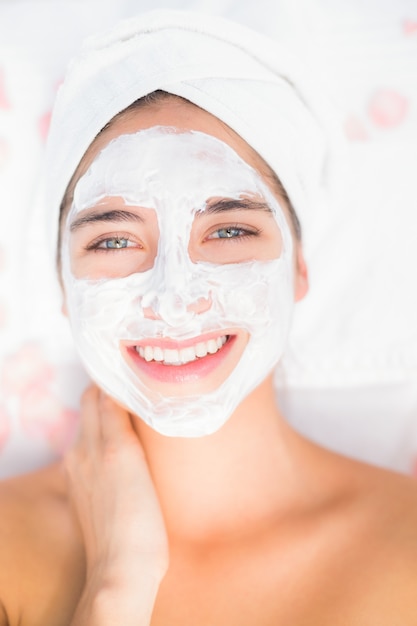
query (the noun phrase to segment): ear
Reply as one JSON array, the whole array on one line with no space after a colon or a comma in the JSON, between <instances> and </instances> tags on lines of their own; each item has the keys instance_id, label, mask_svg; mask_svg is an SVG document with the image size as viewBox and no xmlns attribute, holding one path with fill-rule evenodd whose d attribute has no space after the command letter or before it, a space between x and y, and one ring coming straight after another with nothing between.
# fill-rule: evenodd
<instances>
[{"instance_id":1,"label":"ear","mask_svg":"<svg viewBox=\"0 0 417 626\"><path fill-rule=\"evenodd\" d=\"M296 249L295 258L295 270L294 293L294 298L296 302L302 300L308 292L309 286L308 275L308 271L306 263L303 254L302 250L301 245L297 245Z\"/></svg>"}]
</instances>

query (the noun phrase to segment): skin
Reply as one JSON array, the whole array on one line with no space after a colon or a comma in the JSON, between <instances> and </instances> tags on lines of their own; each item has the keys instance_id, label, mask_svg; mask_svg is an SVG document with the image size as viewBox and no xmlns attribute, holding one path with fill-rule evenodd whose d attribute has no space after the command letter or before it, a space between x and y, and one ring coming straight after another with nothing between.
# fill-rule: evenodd
<instances>
[{"instance_id":1,"label":"skin","mask_svg":"<svg viewBox=\"0 0 417 626\"><path fill-rule=\"evenodd\" d=\"M271 374L239 406L228 422L214 435L192 440L163 437L129 414L93 386L82 396L80 436L63 463L0 484L0 598L4 613L0 625L38 626L130 624L160 626L229 626L234 623L244 626L356 626L415 625L417 586L417 488L411 479L339 456L309 442L289 427L276 404ZM245 144L210 116L188 105L168 103L120 121L99 140L105 142L117 134L163 123L208 132L231 144L249 162L253 155ZM294 288L295 299L303 296L308 284L300 248L293 259L297 270ZM97 144L90 152L91 159L101 147Z\"/></svg>"}]
</instances>

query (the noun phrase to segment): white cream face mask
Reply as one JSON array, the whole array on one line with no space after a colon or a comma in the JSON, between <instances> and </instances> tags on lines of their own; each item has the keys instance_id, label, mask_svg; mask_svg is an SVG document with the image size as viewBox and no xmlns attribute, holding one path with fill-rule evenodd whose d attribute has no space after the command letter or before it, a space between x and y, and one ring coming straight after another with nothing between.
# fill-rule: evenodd
<instances>
[{"instance_id":1,"label":"white cream face mask","mask_svg":"<svg viewBox=\"0 0 417 626\"><path fill-rule=\"evenodd\" d=\"M100 387L157 431L167 436L196 437L211 434L222 426L245 397L264 380L281 357L289 328L294 299L293 284L292 236L280 205L259 174L222 141L198 131L178 132L162 126L115 138L102 150L76 185L73 202L66 221L62 251L63 276L69 317L78 350L88 372ZM98 210L114 198L121 199L130 210L154 211L157 219L157 251L151 265L142 272L139 268L122 277L76 278L73 273L70 252L75 222ZM210 207L208 200L213 199L239 200L253 198L267 206L272 215L271 222L281 240L279 259L221 263L192 260L188 251L193 224ZM214 236L227 238L238 231L220 227ZM242 245L230 239L218 244L222 246ZM107 226L102 232L114 232L115 226ZM126 254L122 248L108 254ZM116 240L116 247L126 243Z\"/></svg>"}]
</instances>

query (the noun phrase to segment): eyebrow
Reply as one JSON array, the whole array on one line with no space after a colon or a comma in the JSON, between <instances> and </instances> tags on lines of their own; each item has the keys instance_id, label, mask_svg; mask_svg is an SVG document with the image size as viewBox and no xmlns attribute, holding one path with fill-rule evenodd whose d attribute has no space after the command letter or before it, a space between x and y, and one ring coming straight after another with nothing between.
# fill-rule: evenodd
<instances>
[{"instance_id":1,"label":"eyebrow","mask_svg":"<svg viewBox=\"0 0 417 626\"><path fill-rule=\"evenodd\" d=\"M265 202L255 200L246 198L244 199L233 199L223 198L213 202L209 201L204 209L197 212L195 216L209 215L229 211L239 210L262 211L272 214L273 212L270 206ZM110 210L94 210L87 214L73 221L70 226L70 232L73 232L84 226L99 222L121 222L134 221L143 223L144 219L138 214L127 210L119 209L114 209Z\"/></svg>"},{"instance_id":2,"label":"eyebrow","mask_svg":"<svg viewBox=\"0 0 417 626\"><path fill-rule=\"evenodd\" d=\"M209 201L204 209L197 212L197 216L220 213L226 211L232 211L236 210L263 211L273 215L273 209L265 202L260 201L247 198L235 199L224 198L211 202Z\"/></svg>"},{"instance_id":3,"label":"eyebrow","mask_svg":"<svg viewBox=\"0 0 417 626\"><path fill-rule=\"evenodd\" d=\"M92 223L101 222L121 222L134 221L143 223L144 219L138 214L127 210L117 209L110 210L97 210L93 211L88 214L73 221L70 226L70 231L73 232L81 227Z\"/></svg>"}]
</instances>

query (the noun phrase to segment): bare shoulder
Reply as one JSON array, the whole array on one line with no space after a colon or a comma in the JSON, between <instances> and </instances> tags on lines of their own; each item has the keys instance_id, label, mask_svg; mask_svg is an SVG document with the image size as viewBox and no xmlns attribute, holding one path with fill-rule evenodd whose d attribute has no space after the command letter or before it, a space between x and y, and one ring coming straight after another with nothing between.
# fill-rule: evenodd
<instances>
[{"instance_id":1,"label":"bare shoulder","mask_svg":"<svg viewBox=\"0 0 417 626\"><path fill-rule=\"evenodd\" d=\"M71 599L76 597L83 585L83 553L79 532L69 507L66 492L65 479L61 466L57 464L35 472L0 482L0 584L0 603L9 619L4 624L38 624L55 610L62 613L65 604L71 605ZM62 596L62 589L67 590L66 595Z\"/></svg>"},{"instance_id":2,"label":"bare shoulder","mask_svg":"<svg viewBox=\"0 0 417 626\"><path fill-rule=\"evenodd\" d=\"M407 626L417 623L417 481L410 477L391 471L370 466L364 463L346 460L351 494L347 510L352 514L346 518L351 520L351 526L347 523L345 531L355 537L350 544L351 550L341 551L341 555L346 563L346 598L352 597L349 604L353 612L352 622L359 626L377 622L382 626L396 624Z\"/></svg>"},{"instance_id":3,"label":"bare shoulder","mask_svg":"<svg viewBox=\"0 0 417 626\"><path fill-rule=\"evenodd\" d=\"M6 480L0 482L0 504L2 512L0 519L0 530L1 554L10 549L21 551L27 541L38 539L52 527L57 515L61 523L67 516L69 511L66 497L64 477L60 465L56 464L34 472Z\"/></svg>"},{"instance_id":4,"label":"bare shoulder","mask_svg":"<svg viewBox=\"0 0 417 626\"><path fill-rule=\"evenodd\" d=\"M352 461L352 471L350 480L352 492L355 496L354 501L365 513L364 518L374 530L376 538L381 537L388 546L392 545L399 546L404 545L408 548L414 547L417 551L417 480L409 476L390 470L376 467L363 463Z\"/></svg>"}]
</instances>

